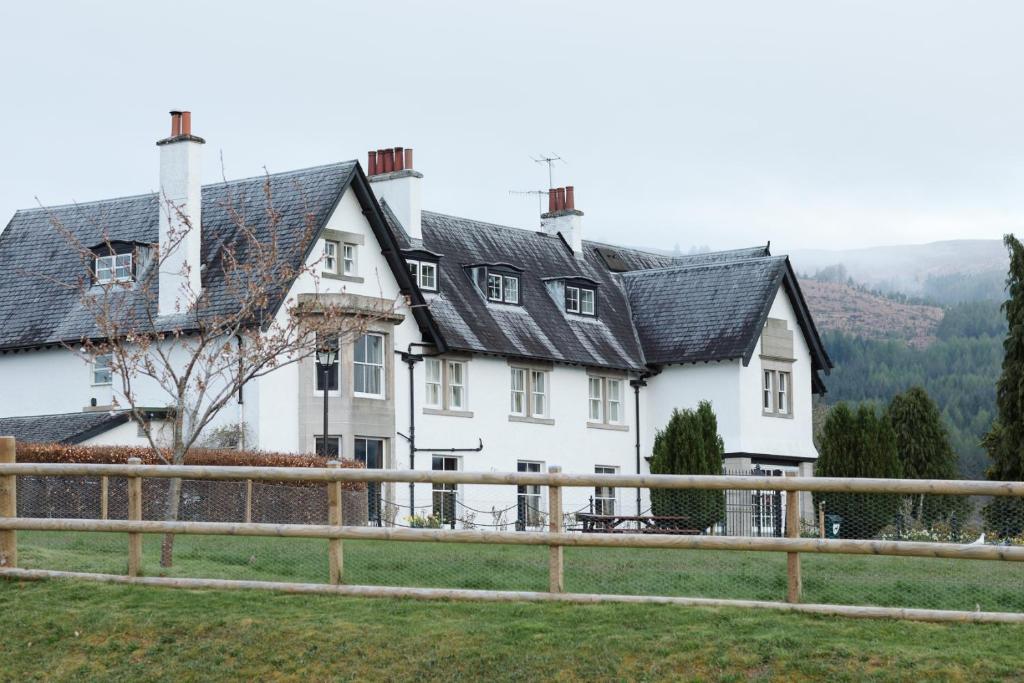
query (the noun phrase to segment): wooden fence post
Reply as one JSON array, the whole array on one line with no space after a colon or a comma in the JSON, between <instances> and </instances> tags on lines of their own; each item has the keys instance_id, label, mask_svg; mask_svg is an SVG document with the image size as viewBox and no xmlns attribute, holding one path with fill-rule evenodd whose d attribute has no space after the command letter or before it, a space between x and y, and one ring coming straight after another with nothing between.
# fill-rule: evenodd
<instances>
[{"instance_id":1,"label":"wooden fence post","mask_svg":"<svg viewBox=\"0 0 1024 683\"><path fill-rule=\"evenodd\" d=\"M791 552L787 554L787 603L797 603L801 602L802 583L800 557L799 553ZM786 537L791 538L800 538L800 492L795 490L786 490ZM794 473L786 473L788 477L795 476Z\"/></svg>"},{"instance_id":2,"label":"wooden fence post","mask_svg":"<svg viewBox=\"0 0 1024 683\"><path fill-rule=\"evenodd\" d=\"M549 592L560 593L564 591L564 564L563 547L559 545L550 545L549 550ZM563 529L563 518L561 486L549 485L549 532L554 533L561 533ZM548 473L553 474L561 472L561 466L549 466Z\"/></svg>"},{"instance_id":3,"label":"wooden fence post","mask_svg":"<svg viewBox=\"0 0 1024 683\"><path fill-rule=\"evenodd\" d=\"M0 517L17 517L16 486L16 475L0 477ZM0 532L0 567L9 568L17 568L17 533L14 529ZM14 437L0 437L0 463L16 463L16 443Z\"/></svg>"},{"instance_id":4,"label":"wooden fence post","mask_svg":"<svg viewBox=\"0 0 1024 683\"><path fill-rule=\"evenodd\" d=\"M109 483L109 479L108 476L102 476L100 484L100 520L108 520Z\"/></svg>"},{"instance_id":5,"label":"wooden fence post","mask_svg":"<svg viewBox=\"0 0 1024 683\"><path fill-rule=\"evenodd\" d=\"M134 521L142 521L142 477L133 476L128 478L128 519ZM140 574L142 559L142 535L138 533L129 533L129 542L128 575L133 578ZM127 462L131 465L142 465L141 458L129 458Z\"/></svg>"},{"instance_id":6,"label":"wooden fence post","mask_svg":"<svg viewBox=\"0 0 1024 683\"><path fill-rule=\"evenodd\" d=\"M252 523L253 488L253 479L247 479L246 482L245 507L245 523Z\"/></svg>"},{"instance_id":7,"label":"wooden fence post","mask_svg":"<svg viewBox=\"0 0 1024 683\"><path fill-rule=\"evenodd\" d=\"M329 549L330 584L342 584L344 567L343 562L343 549L342 540L337 538L328 539ZM340 481L332 481L327 484L328 490L329 524L333 526L343 526L342 490ZM340 467L341 463L336 460L328 461L328 468L335 469Z\"/></svg>"},{"instance_id":8,"label":"wooden fence post","mask_svg":"<svg viewBox=\"0 0 1024 683\"><path fill-rule=\"evenodd\" d=\"M825 522L824 501L820 501L818 508L818 515L819 537L821 540L826 538Z\"/></svg>"}]
</instances>

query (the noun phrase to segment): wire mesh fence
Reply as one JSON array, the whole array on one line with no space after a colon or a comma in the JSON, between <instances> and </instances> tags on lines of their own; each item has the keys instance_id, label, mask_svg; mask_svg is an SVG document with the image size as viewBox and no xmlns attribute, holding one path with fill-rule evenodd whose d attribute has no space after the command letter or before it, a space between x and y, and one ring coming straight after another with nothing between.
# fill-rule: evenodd
<instances>
[{"instance_id":1,"label":"wire mesh fence","mask_svg":"<svg viewBox=\"0 0 1024 683\"><path fill-rule=\"evenodd\" d=\"M925 494L801 492L793 495L774 489L640 489L619 487L613 478L601 486L562 486L560 509L553 509L547 485L397 482L346 483L341 495L343 524L353 527L547 533L557 513L564 531L587 538L645 535L651 537L793 537L994 546L1024 546L1024 502L1021 498ZM1024 562L833 554L803 552L802 557L803 602L1024 613ZM567 592L780 601L787 595L786 553L742 550L569 546L564 548L564 588ZM550 552L548 546L450 542L440 539L421 541L344 540L344 583L360 585L531 591L548 590ZM154 576L326 583L329 573L328 540L313 538L180 534L143 534L143 574ZM176 520L194 522L258 523L299 526L329 524L327 483L187 479L182 481ZM46 476L17 476L17 515L23 518L127 520L128 480L124 477ZM127 567L127 533L22 530L17 534L20 568L123 574ZM142 479L142 520L169 519L171 479ZM787 526L787 516L797 521L795 530ZM792 517L787 507L795 501L797 513Z\"/></svg>"}]
</instances>

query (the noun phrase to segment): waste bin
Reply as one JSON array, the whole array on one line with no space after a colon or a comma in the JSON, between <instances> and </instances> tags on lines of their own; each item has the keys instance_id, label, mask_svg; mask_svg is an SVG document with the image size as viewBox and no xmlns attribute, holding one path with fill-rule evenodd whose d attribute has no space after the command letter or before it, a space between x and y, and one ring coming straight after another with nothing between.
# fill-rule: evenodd
<instances>
[{"instance_id":1,"label":"waste bin","mask_svg":"<svg viewBox=\"0 0 1024 683\"><path fill-rule=\"evenodd\" d=\"M834 539L840 538L842 519L843 518L839 515L830 514L825 516L825 538Z\"/></svg>"}]
</instances>

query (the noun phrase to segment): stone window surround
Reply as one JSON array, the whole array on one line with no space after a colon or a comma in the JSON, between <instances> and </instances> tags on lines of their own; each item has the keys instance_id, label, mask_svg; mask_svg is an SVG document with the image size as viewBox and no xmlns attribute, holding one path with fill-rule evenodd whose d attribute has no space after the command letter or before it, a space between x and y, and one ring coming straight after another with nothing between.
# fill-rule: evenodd
<instances>
[{"instance_id":1,"label":"stone window surround","mask_svg":"<svg viewBox=\"0 0 1024 683\"><path fill-rule=\"evenodd\" d=\"M532 394L532 386L531 371L543 372L548 376L545 388L545 398L547 402L547 413L550 414L551 396L551 376L555 364L549 362L512 359L507 359L507 364L510 369L514 368L524 370L524 387L526 415L517 415L511 412L508 416L508 422L538 424L551 426L555 424L555 419L544 416L536 416L531 414Z\"/></svg>"},{"instance_id":2,"label":"stone window surround","mask_svg":"<svg viewBox=\"0 0 1024 683\"><path fill-rule=\"evenodd\" d=\"M625 423L625 397L626 393L624 389L620 393L620 407L622 422L608 422L608 401L607 380L620 380L622 388L626 386L627 380L627 373L620 371L587 368L586 374L588 379L587 394L587 428L617 431L629 431L629 425ZM589 381L592 378L602 379L602 418L601 422L593 421L589 418Z\"/></svg>"},{"instance_id":3,"label":"stone window surround","mask_svg":"<svg viewBox=\"0 0 1024 683\"><path fill-rule=\"evenodd\" d=\"M362 283L366 280L361 276L355 275L345 275L340 272L343 267L343 252L345 243L357 246L356 267L358 271L358 247L365 245L365 236L358 233L329 229L324 229L320 235L323 240L337 243L338 247L335 258L339 272L321 271L320 276L326 279L357 283Z\"/></svg>"},{"instance_id":4,"label":"stone window surround","mask_svg":"<svg viewBox=\"0 0 1024 683\"><path fill-rule=\"evenodd\" d=\"M469 354L448 353L437 356L433 356L426 360L435 359L441 362L440 390L441 394L441 407L432 407L424 405L422 414L427 415L472 418L475 414L467 409L452 410L449 406L448 375L448 361L454 361L463 363L463 380L464 404L468 407L469 363L471 357Z\"/></svg>"},{"instance_id":5,"label":"stone window surround","mask_svg":"<svg viewBox=\"0 0 1024 683\"><path fill-rule=\"evenodd\" d=\"M793 367L796 361L795 359L785 359L761 355L761 371L759 375L759 388L758 397L762 410L762 416L771 418L790 419L794 417ZM787 413L777 413L778 391L778 373L787 373L789 382L787 389ZM772 372L772 391L771 410L765 409L763 404L764 372Z\"/></svg>"}]
</instances>

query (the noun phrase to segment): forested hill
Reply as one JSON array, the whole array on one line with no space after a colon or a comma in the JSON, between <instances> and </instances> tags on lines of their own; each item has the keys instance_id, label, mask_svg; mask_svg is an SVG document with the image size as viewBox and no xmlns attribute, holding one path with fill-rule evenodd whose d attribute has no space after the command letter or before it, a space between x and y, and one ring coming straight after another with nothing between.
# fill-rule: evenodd
<instances>
[{"instance_id":1,"label":"forested hill","mask_svg":"<svg viewBox=\"0 0 1024 683\"><path fill-rule=\"evenodd\" d=\"M961 475L972 478L981 478L988 463L979 439L988 431L995 412L995 387L1001 369L1006 323L997 301L978 301L949 306L931 329L897 320L889 321L889 339L872 329L848 324L832 305L815 311L814 296L808 296L825 343L836 367L825 380L828 388L827 402L868 400L886 404L895 394L917 385L924 387L939 406L959 457ZM911 314L913 320L928 319L933 313L899 307L884 297L876 297L879 310L892 310L895 316ZM805 291L816 291L816 282L806 281L801 283ZM862 305L871 306L869 298L861 301Z\"/></svg>"}]
</instances>

